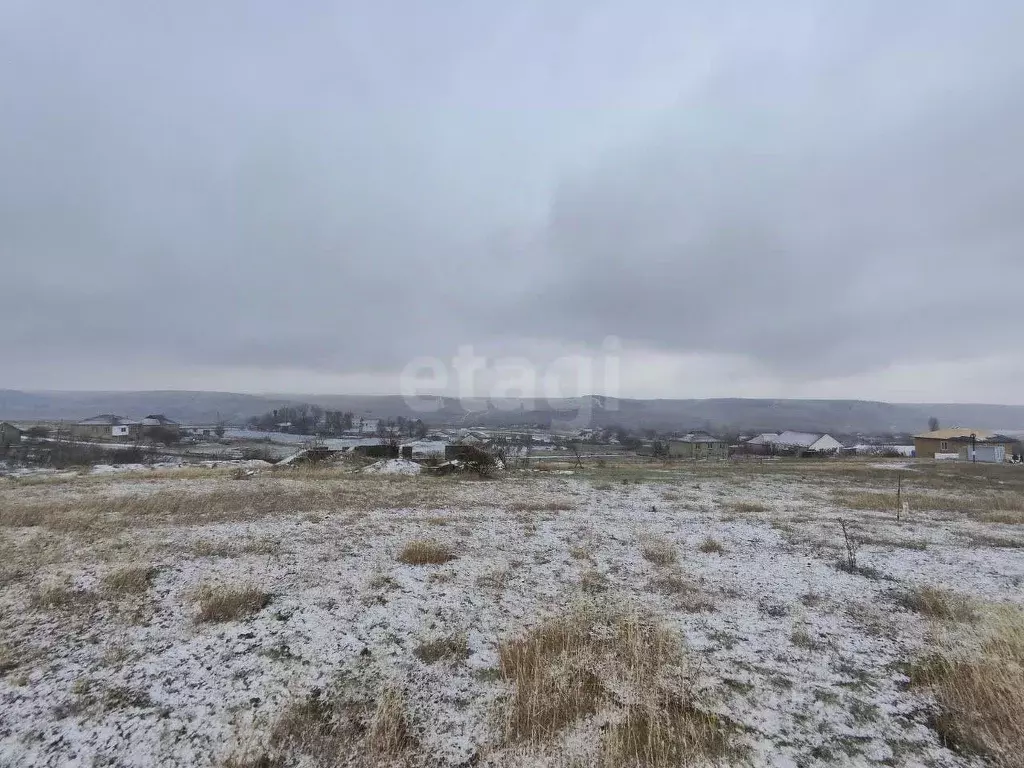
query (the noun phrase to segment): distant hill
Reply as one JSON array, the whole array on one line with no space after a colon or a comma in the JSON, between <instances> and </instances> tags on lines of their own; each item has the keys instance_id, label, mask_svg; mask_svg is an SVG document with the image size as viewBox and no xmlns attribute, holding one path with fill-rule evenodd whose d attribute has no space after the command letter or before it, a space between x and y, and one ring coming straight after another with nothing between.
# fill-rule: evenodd
<instances>
[{"instance_id":1,"label":"distant hill","mask_svg":"<svg viewBox=\"0 0 1024 768\"><path fill-rule=\"evenodd\" d=\"M493 401L479 400L465 405L452 398L437 399L431 412L415 411L401 396L252 394L181 391L91 392L0 390L0 420L76 420L102 413L114 413L135 418L158 412L183 423L238 423L286 404L309 403L378 418L420 418L429 423L460 423L468 425L497 426L528 423L547 424L571 421L579 416L581 407L590 411L589 420L577 419L579 425L597 427L620 425L630 429L703 429L752 432L787 429L841 433L912 433L926 430L930 416L945 426L961 425L996 431L1024 431L1024 406L953 404L895 404L855 400L737 399L683 399L640 400L587 397L532 404L516 400Z\"/></svg>"}]
</instances>

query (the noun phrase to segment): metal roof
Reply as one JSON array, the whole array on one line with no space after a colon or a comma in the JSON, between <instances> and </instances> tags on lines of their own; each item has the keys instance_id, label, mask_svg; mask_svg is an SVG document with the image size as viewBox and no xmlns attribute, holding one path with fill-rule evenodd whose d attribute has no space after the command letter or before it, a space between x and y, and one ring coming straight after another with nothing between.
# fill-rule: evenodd
<instances>
[{"instance_id":1,"label":"metal roof","mask_svg":"<svg viewBox=\"0 0 1024 768\"><path fill-rule=\"evenodd\" d=\"M977 440L986 440L996 435L986 430L963 428L951 428L949 429L942 429L921 434L915 435L914 438L924 439L947 440L970 439L973 433Z\"/></svg>"}]
</instances>

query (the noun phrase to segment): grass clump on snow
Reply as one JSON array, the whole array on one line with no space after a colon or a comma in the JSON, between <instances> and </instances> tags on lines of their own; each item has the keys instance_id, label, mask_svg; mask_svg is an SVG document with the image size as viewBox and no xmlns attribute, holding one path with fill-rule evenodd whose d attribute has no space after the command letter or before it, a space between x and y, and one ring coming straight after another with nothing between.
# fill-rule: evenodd
<instances>
[{"instance_id":1,"label":"grass clump on snow","mask_svg":"<svg viewBox=\"0 0 1024 768\"><path fill-rule=\"evenodd\" d=\"M499 675L515 689L506 708L505 742L539 747L565 730L577 726L599 712L607 714L608 726L601 732L596 759L603 766L639 765L662 766L689 764L724 755L728 750L728 729L722 721L697 709L690 692L685 653L678 637L649 616L636 611L612 609L590 604L579 606L565 615L547 620L521 636L502 642L499 648Z\"/></svg>"},{"instance_id":2,"label":"grass clump on snow","mask_svg":"<svg viewBox=\"0 0 1024 768\"><path fill-rule=\"evenodd\" d=\"M645 559L656 565L662 566L674 564L677 559L677 553L675 547L668 541L652 539L644 543L642 549L642 553Z\"/></svg>"},{"instance_id":3,"label":"grass clump on snow","mask_svg":"<svg viewBox=\"0 0 1024 768\"><path fill-rule=\"evenodd\" d=\"M706 537L698 547L699 551L706 554L723 554L725 551L725 547L718 541L711 537Z\"/></svg>"},{"instance_id":4,"label":"grass clump on snow","mask_svg":"<svg viewBox=\"0 0 1024 768\"><path fill-rule=\"evenodd\" d=\"M1001 768L1024 768L1024 621L1024 610L1017 606L999 606L980 614L977 634L964 629L952 648L923 660L911 672L912 684L926 687L933 693L941 711L934 725L946 742L953 746L961 745L987 757L992 764Z\"/></svg>"},{"instance_id":5,"label":"grass clump on snow","mask_svg":"<svg viewBox=\"0 0 1024 768\"><path fill-rule=\"evenodd\" d=\"M945 590L930 586L912 588L902 596L900 601L905 608L934 619L956 621L972 621L976 619L975 607L970 598Z\"/></svg>"},{"instance_id":6,"label":"grass clump on snow","mask_svg":"<svg viewBox=\"0 0 1024 768\"><path fill-rule=\"evenodd\" d=\"M468 642L468 637L466 633L458 633L421 642L414 650L412 654L425 663L430 664L446 659L457 660L463 660L469 657L470 653Z\"/></svg>"},{"instance_id":7,"label":"grass clump on snow","mask_svg":"<svg viewBox=\"0 0 1024 768\"><path fill-rule=\"evenodd\" d=\"M299 764L324 767L341 765L364 766L399 766L408 764L417 746L404 693L396 683L385 683L375 690L354 695L352 691L315 689L306 698L292 703L283 710L271 727L266 748L255 753L231 758L226 764L232 768L274 768Z\"/></svg>"},{"instance_id":8,"label":"grass clump on snow","mask_svg":"<svg viewBox=\"0 0 1024 768\"><path fill-rule=\"evenodd\" d=\"M153 579L158 572L157 568L150 566L129 566L112 571L103 580L104 589L109 593L116 594L136 594L146 592L151 585Z\"/></svg>"},{"instance_id":9,"label":"grass clump on snow","mask_svg":"<svg viewBox=\"0 0 1024 768\"><path fill-rule=\"evenodd\" d=\"M575 504L571 500L557 499L552 500L522 500L514 502L509 505L508 509L514 512L550 512L569 511L575 508Z\"/></svg>"},{"instance_id":10,"label":"grass clump on snow","mask_svg":"<svg viewBox=\"0 0 1024 768\"><path fill-rule=\"evenodd\" d=\"M726 504L727 508L738 513L751 513L749 514L763 513L769 511L769 507L764 503L752 501L737 501Z\"/></svg>"},{"instance_id":11,"label":"grass clump on snow","mask_svg":"<svg viewBox=\"0 0 1024 768\"><path fill-rule=\"evenodd\" d=\"M93 591L74 587L69 583L53 584L40 588L30 598L30 607L38 609L47 609L65 611L73 611L90 609L95 605L99 596Z\"/></svg>"},{"instance_id":12,"label":"grass clump on snow","mask_svg":"<svg viewBox=\"0 0 1024 768\"><path fill-rule=\"evenodd\" d=\"M270 603L271 595L253 586L230 587L224 586L208 586L201 589L199 595L199 613L197 618L198 622L222 622L238 620L256 614Z\"/></svg>"},{"instance_id":13,"label":"grass clump on snow","mask_svg":"<svg viewBox=\"0 0 1024 768\"><path fill-rule=\"evenodd\" d=\"M434 540L414 540L406 544L400 552L397 559L401 562L411 565L422 565L443 564L455 559L456 555L448 545Z\"/></svg>"}]
</instances>

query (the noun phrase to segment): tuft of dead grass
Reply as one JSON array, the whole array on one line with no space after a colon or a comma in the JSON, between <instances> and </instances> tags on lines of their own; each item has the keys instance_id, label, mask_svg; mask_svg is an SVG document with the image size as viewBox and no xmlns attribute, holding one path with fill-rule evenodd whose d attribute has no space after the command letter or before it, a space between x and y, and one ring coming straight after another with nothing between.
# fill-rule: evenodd
<instances>
[{"instance_id":1,"label":"tuft of dead grass","mask_svg":"<svg viewBox=\"0 0 1024 768\"><path fill-rule=\"evenodd\" d=\"M476 585L483 589L495 590L499 591L504 589L507 585L511 577L512 573L511 567L497 566L481 574L476 580Z\"/></svg>"},{"instance_id":2,"label":"tuft of dead grass","mask_svg":"<svg viewBox=\"0 0 1024 768\"><path fill-rule=\"evenodd\" d=\"M934 619L956 621L973 621L977 618L975 604L969 597L931 586L923 586L910 589L901 596L899 601L905 608Z\"/></svg>"},{"instance_id":3,"label":"tuft of dead grass","mask_svg":"<svg viewBox=\"0 0 1024 768\"><path fill-rule=\"evenodd\" d=\"M158 572L158 568L151 566L128 566L113 571L105 576L103 580L104 590L112 594L139 594L147 591L151 585L153 579Z\"/></svg>"},{"instance_id":4,"label":"tuft of dead grass","mask_svg":"<svg viewBox=\"0 0 1024 768\"><path fill-rule=\"evenodd\" d=\"M712 612L716 611L716 605L712 597L700 584L677 567L672 567L663 570L655 575L648 583L649 590L665 595L670 598L673 605L676 609L690 613L707 612Z\"/></svg>"},{"instance_id":5,"label":"tuft of dead grass","mask_svg":"<svg viewBox=\"0 0 1024 768\"><path fill-rule=\"evenodd\" d=\"M455 661L468 659L470 652L468 644L468 636L466 632L461 632L421 642L414 650L412 654L425 663L432 664L442 660L451 660Z\"/></svg>"},{"instance_id":6,"label":"tuft of dead grass","mask_svg":"<svg viewBox=\"0 0 1024 768\"><path fill-rule=\"evenodd\" d=\"M728 509L736 513L742 513L751 514L769 512L769 507L763 503L750 501L734 501L723 505Z\"/></svg>"},{"instance_id":7,"label":"tuft of dead grass","mask_svg":"<svg viewBox=\"0 0 1024 768\"><path fill-rule=\"evenodd\" d=\"M31 595L29 601L31 608L67 611L89 610L98 602L98 596L94 591L75 587L69 583L43 586Z\"/></svg>"},{"instance_id":8,"label":"tuft of dead grass","mask_svg":"<svg viewBox=\"0 0 1024 768\"><path fill-rule=\"evenodd\" d=\"M689 764L723 754L729 747L727 728L722 721L697 709L686 672L686 659L679 638L650 616L634 610L620 610L588 604L578 606L562 616L545 621L523 635L499 644L499 673L515 690L506 705L505 738L508 743L538 747L588 717L604 711L612 725L603 732L598 754L601 766L639 765L660 766Z\"/></svg>"},{"instance_id":9,"label":"tuft of dead grass","mask_svg":"<svg viewBox=\"0 0 1024 768\"><path fill-rule=\"evenodd\" d=\"M397 684L391 683L384 686L378 695L375 709L371 717L365 737L366 748L369 754L377 758L380 764L395 764L395 760L411 751L415 744L411 730L406 701L402 690Z\"/></svg>"},{"instance_id":10,"label":"tuft of dead grass","mask_svg":"<svg viewBox=\"0 0 1024 768\"><path fill-rule=\"evenodd\" d=\"M674 564L677 560L677 554L675 546L670 542L659 539L652 539L643 543L642 548L642 553L645 559L658 566L664 566Z\"/></svg>"},{"instance_id":11,"label":"tuft of dead grass","mask_svg":"<svg viewBox=\"0 0 1024 768\"><path fill-rule=\"evenodd\" d=\"M252 521L282 513L303 514L320 512L326 509L369 510L385 508L404 509L435 509L452 504L443 485L425 485L409 478L345 475L342 470L292 471L282 477L255 477L246 482L233 482L204 470L203 482L185 494L175 489L160 489L128 495L111 495L98 486L96 493L74 499L32 498L6 500L0 509L0 527L42 526L58 532L112 532L128 528L173 525L199 525L238 521Z\"/></svg>"},{"instance_id":12,"label":"tuft of dead grass","mask_svg":"<svg viewBox=\"0 0 1024 768\"><path fill-rule=\"evenodd\" d=\"M396 682L386 682L377 689L375 697L369 698L365 694L343 688L326 691L315 689L304 699L294 702L283 710L270 729L268 748L256 754L235 759L238 766L257 766L265 768L299 764L328 767L340 765L363 766L392 766L407 765L417 746L403 690Z\"/></svg>"},{"instance_id":13,"label":"tuft of dead grass","mask_svg":"<svg viewBox=\"0 0 1024 768\"><path fill-rule=\"evenodd\" d=\"M706 537L698 547L699 551L706 554L724 554L726 550L723 545L712 537Z\"/></svg>"},{"instance_id":14,"label":"tuft of dead grass","mask_svg":"<svg viewBox=\"0 0 1024 768\"><path fill-rule=\"evenodd\" d=\"M1024 539L1020 538L1007 537L984 533L969 533L968 538L973 546L993 548L1024 548Z\"/></svg>"},{"instance_id":15,"label":"tuft of dead grass","mask_svg":"<svg viewBox=\"0 0 1024 768\"><path fill-rule=\"evenodd\" d=\"M396 558L401 562L411 565L434 565L447 563L457 558L448 544L429 539L409 541L403 548Z\"/></svg>"},{"instance_id":16,"label":"tuft of dead grass","mask_svg":"<svg viewBox=\"0 0 1024 768\"><path fill-rule=\"evenodd\" d=\"M985 512L979 515L978 519L983 522L990 523L1017 525L1024 525L1024 512L1008 510L1002 511L998 511Z\"/></svg>"},{"instance_id":17,"label":"tuft of dead grass","mask_svg":"<svg viewBox=\"0 0 1024 768\"><path fill-rule=\"evenodd\" d=\"M590 548L583 546L574 546L569 549L570 556L574 559L583 560L588 560L592 557Z\"/></svg>"},{"instance_id":18,"label":"tuft of dead grass","mask_svg":"<svg viewBox=\"0 0 1024 768\"><path fill-rule=\"evenodd\" d=\"M920 661L911 672L911 684L928 687L934 694L941 712L933 724L946 743L953 746L962 745L985 756L998 768L1024 768L1024 669L1024 610L1017 606L1001 606L984 611L977 635L966 633L955 640L953 649Z\"/></svg>"},{"instance_id":19,"label":"tuft of dead grass","mask_svg":"<svg viewBox=\"0 0 1024 768\"><path fill-rule=\"evenodd\" d=\"M575 508L575 504L571 500L563 499L542 500L521 500L511 503L508 507L509 510L515 512L552 512L569 511Z\"/></svg>"},{"instance_id":20,"label":"tuft of dead grass","mask_svg":"<svg viewBox=\"0 0 1024 768\"><path fill-rule=\"evenodd\" d=\"M271 594L249 585L237 587L219 586L205 586L200 589L198 597L199 607L197 622L219 622L234 621L256 614L271 602Z\"/></svg>"},{"instance_id":21,"label":"tuft of dead grass","mask_svg":"<svg viewBox=\"0 0 1024 768\"><path fill-rule=\"evenodd\" d=\"M628 706L618 722L611 727L603 739L600 765L604 768L618 768L622 766L644 766L648 768L671 768L705 762L728 756L731 752L727 729L720 718L696 709L686 698L659 688L641 701Z\"/></svg>"}]
</instances>

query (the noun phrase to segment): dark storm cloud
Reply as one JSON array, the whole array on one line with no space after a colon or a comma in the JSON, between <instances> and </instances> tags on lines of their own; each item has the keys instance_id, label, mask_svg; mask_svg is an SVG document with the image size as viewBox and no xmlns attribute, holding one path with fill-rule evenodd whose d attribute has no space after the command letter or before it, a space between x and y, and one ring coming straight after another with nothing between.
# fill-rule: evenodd
<instances>
[{"instance_id":1,"label":"dark storm cloud","mask_svg":"<svg viewBox=\"0 0 1024 768\"><path fill-rule=\"evenodd\" d=\"M417 354L451 355L462 342L514 350L529 342L598 341L607 333L669 352L739 353L778 371L816 376L869 371L895 360L949 360L975 354L1021 355L1015 325L1024 273L1024 87L1024 59L1016 39L1024 14L1009 0L976 7L963 3L864 3L839 12L834 3L642 4L326 3L9 3L0 8L0 213L5 325L0 354L25 369L41 358L67 360L66 388L86 367L112 371L139 355L174 366L242 366L347 372L398 368Z\"/></svg>"}]
</instances>

